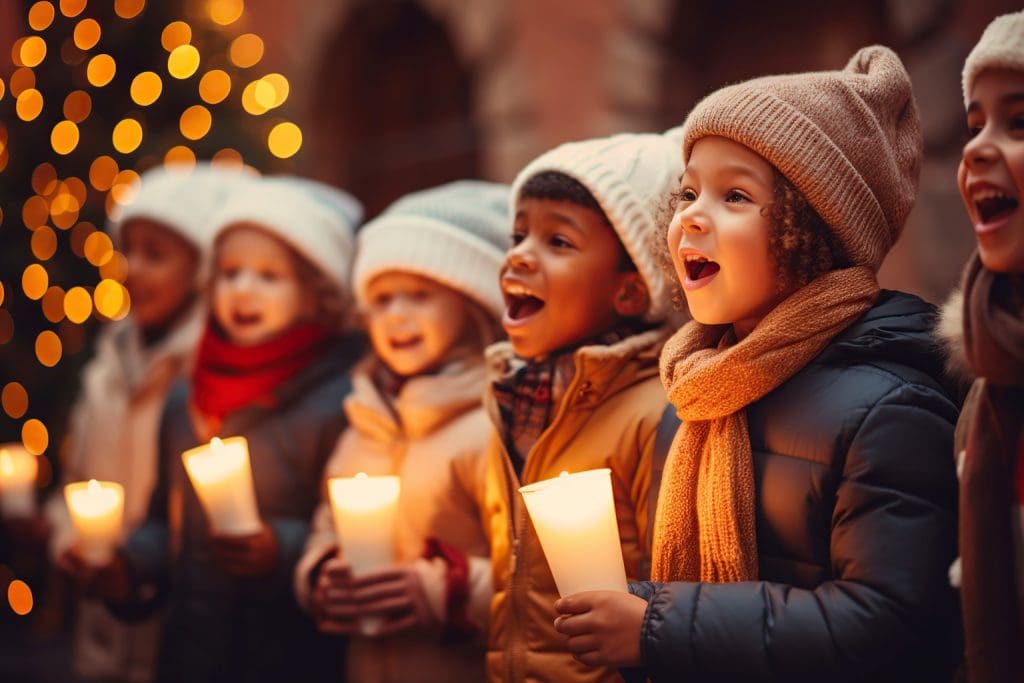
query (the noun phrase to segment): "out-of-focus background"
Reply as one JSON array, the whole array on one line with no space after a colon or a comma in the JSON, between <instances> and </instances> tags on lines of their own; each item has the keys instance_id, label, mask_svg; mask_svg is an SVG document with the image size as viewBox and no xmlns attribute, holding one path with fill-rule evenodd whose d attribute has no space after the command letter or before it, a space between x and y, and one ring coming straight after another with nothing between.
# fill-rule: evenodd
<instances>
[{"instance_id":1,"label":"out-of-focus background","mask_svg":"<svg viewBox=\"0 0 1024 683\"><path fill-rule=\"evenodd\" d=\"M371 216L404 193L458 178L509 180L532 157L561 142L623 131L658 131L677 125L700 97L727 83L769 73L840 68L858 47L879 42L895 48L910 70L924 126L926 154L917 206L881 274L883 285L912 291L935 303L945 299L974 243L954 182L965 125L959 75L965 56L991 18L1020 7L1008 0L467 0L0 0L0 359L2 394L0 442L20 441L41 457L40 489L53 486L78 374L99 324L127 314L123 260L103 234L103 226L131 196L135 174L167 160L245 164L264 172L300 173L344 187L365 202ZM0 680L68 680L66 638L68 599L41 559L0 538Z\"/></svg>"}]
</instances>

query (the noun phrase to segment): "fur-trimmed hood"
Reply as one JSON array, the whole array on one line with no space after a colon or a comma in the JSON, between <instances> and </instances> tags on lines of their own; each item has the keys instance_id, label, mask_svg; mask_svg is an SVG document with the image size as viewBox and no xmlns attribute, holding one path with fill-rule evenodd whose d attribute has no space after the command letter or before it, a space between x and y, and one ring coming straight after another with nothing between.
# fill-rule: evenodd
<instances>
[{"instance_id":1,"label":"fur-trimmed hood","mask_svg":"<svg viewBox=\"0 0 1024 683\"><path fill-rule=\"evenodd\" d=\"M970 382L976 379L966 356L963 322L963 291L959 288L955 288L940 308L935 330L935 335L943 350L946 361L946 367L951 376L960 381Z\"/></svg>"}]
</instances>

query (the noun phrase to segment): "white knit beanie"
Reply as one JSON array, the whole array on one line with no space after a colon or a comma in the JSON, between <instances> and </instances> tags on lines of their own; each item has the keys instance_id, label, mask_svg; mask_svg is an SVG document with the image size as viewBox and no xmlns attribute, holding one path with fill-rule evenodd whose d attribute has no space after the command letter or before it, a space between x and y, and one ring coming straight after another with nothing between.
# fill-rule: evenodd
<instances>
[{"instance_id":1,"label":"white knit beanie","mask_svg":"<svg viewBox=\"0 0 1024 683\"><path fill-rule=\"evenodd\" d=\"M988 25L979 41L972 50L965 61L962 77L962 83L965 106L969 101L970 92L978 75L984 70L1000 68L1024 72L1024 10L997 17Z\"/></svg>"},{"instance_id":2,"label":"white knit beanie","mask_svg":"<svg viewBox=\"0 0 1024 683\"><path fill-rule=\"evenodd\" d=\"M118 219L109 224L108 230L117 242L121 241L121 227L134 219L145 218L161 224L182 237L197 248L203 261L213 243L213 235L209 221L210 214L220 207L231 194L256 178L249 173L234 167L215 166L206 161L193 164L174 163L155 167L140 174L137 194L131 202L124 206Z\"/></svg>"},{"instance_id":3,"label":"white knit beanie","mask_svg":"<svg viewBox=\"0 0 1024 683\"><path fill-rule=\"evenodd\" d=\"M316 267L336 285L339 292L347 293L354 250L354 231L362 217L363 211L361 203L349 194L341 190L319 182L294 176L267 176L237 192L211 217L211 229L215 241L233 226L242 223L252 223L280 238Z\"/></svg>"},{"instance_id":4,"label":"white knit beanie","mask_svg":"<svg viewBox=\"0 0 1024 683\"><path fill-rule=\"evenodd\" d=\"M563 144L533 160L518 175L512 185L512 196L517 203L522 186L533 176L550 171L560 172L573 178L587 188L600 205L646 285L650 296L650 305L644 317L648 322L662 321L671 309L671 295L666 276L655 259L653 240L659 221L668 220L667 210L670 194L677 186L683 169L680 148L666 135L625 133L610 137Z\"/></svg>"},{"instance_id":5,"label":"white knit beanie","mask_svg":"<svg viewBox=\"0 0 1024 683\"><path fill-rule=\"evenodd\" d=\"M357 302L364 307L367 303L367 287L374 277L388 271L410 272L434 280L459 292L479 303L497 319L505 310L499 284L499 270L511 241L511 222L508 215L509 187L503 184L466 180L454 182L407 195L398 200L360 230L353 281Z\"/></svg>"}]
</instances>

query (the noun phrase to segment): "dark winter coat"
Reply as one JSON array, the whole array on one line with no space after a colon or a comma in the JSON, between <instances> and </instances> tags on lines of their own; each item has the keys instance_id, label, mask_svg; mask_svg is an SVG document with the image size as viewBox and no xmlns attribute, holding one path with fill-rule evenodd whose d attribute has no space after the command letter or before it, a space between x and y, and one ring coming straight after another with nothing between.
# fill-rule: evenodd
<instances>
[{"instance_id":1,"label":"dark winter coat","mask_svg":"<svg viewBox=\"0 0 1024 683\"><path fill-rule=\"evenodd\" d=\"M646 675L657 681L912 681L948 681L958 652L956 603L946 573L956 553L956 478L951 455L959 392L945 379L942 357L931 336L936 311L917 297L884 291L874 307L837 337L798 374L746 410L755 471L759 581L728 584L646 582L631 584L631 591L650 601L640 636Z\"/></svg>"},{"instance_id":2,"label":"dark winter coat","mask_svg":"<svg viewBox=\"0 0 1024 683\"><path fill-rule=\"evenodd\" d=\"M158 682L240 681L245 683L336 679L342 663L343 641L319 635L310 619L297 607L292 592L292 574L309 531L309 521L319 499L319 486L324 465L347 422L341 405L350 388L347 369L361 354L361 344L350 339L275 389L275 407L252 404L227 415L219 435L247 437L259 514L275 532L280 551L275 573L266 579L237 579L225 573L215 563L211 553L207 520L182 465L181 453L199 443L188 413L188 384L182 381L171 393L164 413L160 445L160 480L152 499L149 518L122 548L143 604L165 603L167 611L157 671Z\"/></svg>"}]
</instances>

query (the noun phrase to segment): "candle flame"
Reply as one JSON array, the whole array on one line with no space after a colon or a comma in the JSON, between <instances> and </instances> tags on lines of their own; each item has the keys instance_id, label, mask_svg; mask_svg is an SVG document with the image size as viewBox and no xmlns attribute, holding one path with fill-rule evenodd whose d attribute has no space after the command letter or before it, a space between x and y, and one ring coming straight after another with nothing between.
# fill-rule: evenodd
<instances>
[{"instance_id":1,"label":"candle flame","mask_svg":"<svg viewBox=\"0 0 1024 683\"><path fill-rule=\"evenodd\" d=\"M211 448L215 449L219 449L223 447L223 443L221 439L215 436L211 439L210 444Z\"/></svg>"},{"instance_id":2,"label":"candle flame","mask_svg":"<svg viewBox=\"0 0 1024 683\"><path fill-rule=\"evenodd\" d=\"M364 472L360 472L355 475L356 480L357 479L368 479L368 475Z\"/></svg>"},{"instance_id":3,"label":"candle flame","mask_svg":"<svg viewBox=\"0 0 1024 683\"><path fill-rule=\"evenodd\" d=\"M94 479L89 479L87 486L87 490L93 495L102 491L102 487L98 481Z\"/></svg>"},{"instance_id":4,"label":"candle flame","mask_svg":"<svg viewBox=\"0 0 1024 683\"><path fill-rule=\"evenodd\" d=\"M570 474L566 471L562 471L559 476L562 478L570 476L568 475Z\"/></svg>"}]
</instances>

